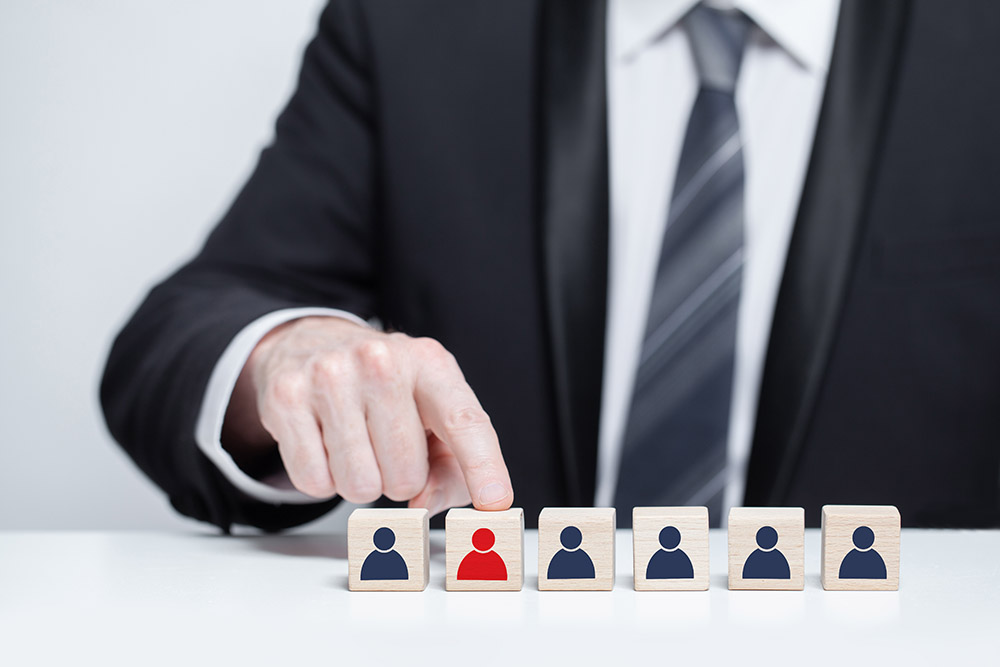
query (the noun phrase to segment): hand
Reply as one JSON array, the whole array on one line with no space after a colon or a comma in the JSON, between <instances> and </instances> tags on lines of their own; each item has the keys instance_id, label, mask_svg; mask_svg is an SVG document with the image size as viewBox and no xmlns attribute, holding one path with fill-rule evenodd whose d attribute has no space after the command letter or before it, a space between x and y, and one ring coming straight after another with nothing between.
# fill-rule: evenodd
<instances>
[{"instance_id":1,"label":"hand","mask_svg":"<svg viewBox=\"0 0 1000 667\"><path fill-rule=\"evenodd\" d=\"M293 486L312 497L325 498L338 494L350 502L368 503L383 495L395 501L408 500L411 507L427 507L432 515L451 507L473 504L480 510L500 510L510 508L514 493L493 426L451 354L437 341L394 333L386 334L336 317L306 317L279 326L258 343L244 367L227 410L222 442L238 462L273 447L275 442Z\"/></svg>"}]
</instances>

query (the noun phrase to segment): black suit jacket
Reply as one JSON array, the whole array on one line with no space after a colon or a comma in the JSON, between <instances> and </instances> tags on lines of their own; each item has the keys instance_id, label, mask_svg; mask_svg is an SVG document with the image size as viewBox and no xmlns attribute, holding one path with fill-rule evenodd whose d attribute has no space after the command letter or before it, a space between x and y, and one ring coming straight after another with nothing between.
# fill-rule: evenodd
<instances>
[{"instance_id":1,"label":"black suit jacket","mask_svg":"<svg viewBox=\"0 0 1000 667\"><path fill-rule=\"evenodd\" d=\"M600 2L519 0L335 0L326 10L304 60L299 85L251 179L197 257L152 291L114 344L101 389L110 431L182 513L226 527L237 521L275 530L311 519L331 505L270 507L241 495L200 453L193 440L194 424L212 366L235 334L255 318L274 309L306 305L341 307L408 333L436 337L455 354L499 432L519 504L532 522L543 505L587 505L593 500L605 322L608 220L604 4ZM997 525L1000 520L1000 94L998 86L1000 7L996 3L844 0L818 129L778 299L764 372L745 502L756 505L803 505L812 525L824 503L890 503L899 506L905 525Z\"/></svg>"}]
</instances>

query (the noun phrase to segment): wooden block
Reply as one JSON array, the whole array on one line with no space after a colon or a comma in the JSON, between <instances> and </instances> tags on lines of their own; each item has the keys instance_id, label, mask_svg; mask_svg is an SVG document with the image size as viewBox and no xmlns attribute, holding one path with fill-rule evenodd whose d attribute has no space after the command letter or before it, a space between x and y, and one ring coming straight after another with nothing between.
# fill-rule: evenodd
<instances>
[{"instance_id":1,"label":"wooden block","mask_svg":"<svg viewBox=\"0 0 1000 667\"><path fill-rule=\"evenodd\" d=\"M731 509L728 522L729 570L729 590L804 590L804 508L751 508L739 507Z\"/></svg>"},{"instance_id":2,"label":"wooden block","mask_svg":"<svg viewBox=\"0 0 1000 667\"><path fill-rule=\"evenodd\" d=\"M707 507L635 507L633 511L633 561L634 587L636 591L661 590L709 590L709 516Z\"/></svg>"},{"instance_id":3,"label":"wooden block","mask_svg":"<svg viewBox=\"0 0 1000 667\"><path fill-rule=\"evenodd\" d=\"M450 509L446 516L446 591L473 590L518 590L522 589L524 562L523 539L524 526L523 509L517 508L495 512L461 508Z\"/></svg>"},{"instance_id":4,"label":"wooden block","mask_svg":"<svg viewBox=\"0 0 1000 667\"><path fill-rule=\"evenodd\" d=\"M538 526L538 590L574 590L609 591L613 589L615 577L615 544L616 512L614 508L545 508L539 513Z\"/></svg>"},{"instance_id":5,"label":"wooden block","mask_svg":"<svg viewBox=\"0 0 1000 667\"><path fill-rule=\"evenodd\" d=\"M869 506L827 505L822 508L822 552L821 577L824 590L899 590L900 533L901 521L898 509L893 506Z\"/></svg>"},{"instance_id":6,"label":"wooden block","mask_svg":"<svg viewBox=\"0 0 1000 667\"><path fill-rule=\"evenodd\" d=\"M429 579L429 515L427 509L376 509L360 508L354 510L348 520L349 589L353 591L371 590L382 591L423 591Z\"/></svg>"}]
</instances>

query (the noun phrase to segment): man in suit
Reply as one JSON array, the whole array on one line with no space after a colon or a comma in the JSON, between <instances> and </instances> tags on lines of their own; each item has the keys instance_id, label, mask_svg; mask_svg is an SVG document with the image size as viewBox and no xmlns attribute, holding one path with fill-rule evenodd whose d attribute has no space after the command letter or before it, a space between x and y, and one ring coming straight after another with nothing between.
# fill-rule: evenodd
<instances>
[{"instance_id":1,"label":"man in suit","mask_svg":"<svg viewBox=\"0 0 1000 667\"><path fill-rule=\"evenodd\" d=\"M251 179L196 258L154 289L114 343L100 394L111 432L182 513L226 528L237 522L275 530L313 519L342 498L360 503L384 497L439 511L455 504L502 510L516 500L531 520L543 505L616 504L623 524L636 504L707 504L716 525L728 505L802 505L814 526L824 503L895 503L907 526L1000 525L1000 197L1000 90L994 84L1000 11L990 3L827 0L792 5L756 0L714 3L443 0L412 2L334 0L326 10L303 62L299 85Z\"/></svg>"}]
</instances>

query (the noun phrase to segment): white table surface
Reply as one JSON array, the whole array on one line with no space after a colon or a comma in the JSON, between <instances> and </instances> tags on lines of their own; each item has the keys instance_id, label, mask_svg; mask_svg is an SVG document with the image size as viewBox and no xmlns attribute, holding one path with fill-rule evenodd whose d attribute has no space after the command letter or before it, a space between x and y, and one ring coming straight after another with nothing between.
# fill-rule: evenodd
<instances>
[{"instance_id":1,"label":"white table surface","mask_svg":"<svg viewBox=\"0 0 1000 667\"><path fill-rule=\"evenodd\" d=\"M819 582L819 531L807 530L805 592L728 591L726 587L726 533L711 531L711 589L707 592L636 592L632 590L631 533L620 529L617 536L617 582L613 592L538 592L536 531L525 531L526 579L522 592L444 592L444 532L432 531L431 583L423 593L348 592L345 535L303 535L248 537L158 533L0 532L0 665L178 664L355 665L398 667L421 664L683 665L691 664L770 665L868 665L878 658L887 664L1000 665L1000 531L903 531L900 592L826 592Z\"/></svg>"}]
</instances>

